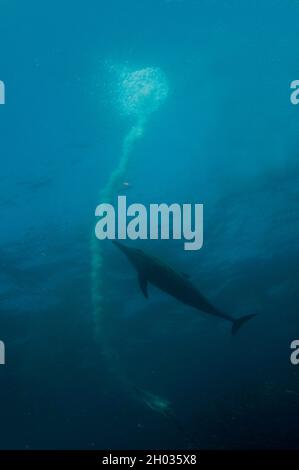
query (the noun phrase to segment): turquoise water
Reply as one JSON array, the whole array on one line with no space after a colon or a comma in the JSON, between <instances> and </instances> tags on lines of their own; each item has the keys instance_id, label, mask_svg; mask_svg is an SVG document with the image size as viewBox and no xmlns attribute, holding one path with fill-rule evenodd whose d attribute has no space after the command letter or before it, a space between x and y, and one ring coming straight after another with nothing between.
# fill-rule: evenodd
<instances>
[{"instance_id":1,"label":"turquoise water","mask_svg":"<svg viewBox=\"0 0 299 470\"><path fill-rule=\"evenodd\" d=\"M1 228L0 237L0 338L6 345L6 365L0 367L1 448L98 448L274 448L297 447L299 399L298 371L289 361L291 341L298 336L298 265L299 195L298 138L299 108L290 104L290 82L299 78L297 50L299 4L296 0L232 1L209 0L91 1L81 4L30 1L23 5L14 0L1 2L0 57L0 78L6 84L6 104L0 107L1 166L0 181ZM172 263L176 269L190 274L193 281L215 305L235 316L251 313L260 314L233 338L230 333L230 324L198 313L151 287L147 301L140 292L135 274L123 256L107 241L101 245L102 268L91 281L92 267L97 251L90 239L95 223L94 211L126 151L129 156L125 174L128 202L204 203L204 248L195 252L183 251L183 241L155 241L135 242L138 246ZM119 93L126 73L159 68L162 100L152 101L151 89L127 111L128 94ZM100 314L93 300L93 295L100 296Z\"/></svg>"}]
</instances>

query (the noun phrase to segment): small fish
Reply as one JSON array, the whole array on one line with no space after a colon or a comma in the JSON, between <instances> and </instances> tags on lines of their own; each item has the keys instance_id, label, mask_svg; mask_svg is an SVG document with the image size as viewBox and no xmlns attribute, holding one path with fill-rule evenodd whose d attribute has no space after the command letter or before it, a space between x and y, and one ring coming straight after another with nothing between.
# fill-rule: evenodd
<instances>
[{"instance_id":1,"label":"small fish","mask_svg":"<svg viewBox=\"0 0 299 470\"><path fill-rule=\"evenodd\" d=\"M285 392L286 393L294 395L299 395L298 392L295 391L290 389L286 389Z\"/></svg>"},{"instance_id":2,"label":"small fish","mask_svg":"<svg viewBox=\"0 0 299 470\"><path fill-rule=\"evenodd\" d=\"M128 181L124 181L123 183L122 181L121 187L120 187L118 192L120 192L127 191L127 190L132 188L132 186Z\"/></svg>"},{"instance_id":3,"label":"small fish","mask_svg":"<svg viewBox=\"0 0 299 470\"><path fill-rule=\"evenodd\" d=\"M48 186L52 181L51 178L47 177L43 177L35 180L27 180L21 181L20 180L19 185L26 187L29 191L34 191L39 190L43 188Z\"/></svg>"}]
</instances>

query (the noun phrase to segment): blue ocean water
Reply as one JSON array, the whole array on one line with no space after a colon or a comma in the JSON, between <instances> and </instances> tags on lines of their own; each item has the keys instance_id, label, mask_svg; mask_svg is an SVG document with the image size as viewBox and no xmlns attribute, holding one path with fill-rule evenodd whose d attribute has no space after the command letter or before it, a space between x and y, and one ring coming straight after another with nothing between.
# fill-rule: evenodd
<instances>
[{"instance_id":1,"label":"blue ocean water","mask_svg":"<svg viewBox=\"0 0 299 470\"><path fill-rule=\"evenodd\" d=\"M299 378L297 368L290 363L290 342L298 336L299 185L298 146L299 107L290 105L290 81L299 78L297 43L299 3L294 0L197 0L89 1L84 3L2 1L1 6L0 53L0 78L6 84L6 104L0 107L1 166L0 181L1 228L0 235L0 339L6 343L6 366L0 366L1 449L85 449L180 448L221 449L298 447ZM167 77L169 92L162 105L149 116L142 137L133 144L126 179L132 186L127 193L128 202L204 203L204 247L196 252L184 251L182 242L162 241L137 242L140 247L171 262L177 270L189 273L193 281L215 305L237 317L249 313L259 314L233 338L227 322L196 312L152 287L147 301L141 294L134 271L109 241L104 243L103 293L104 313L97 336L91 294L91 236L95 223L94 210L111 173L118 166L124 139L134 124L134 117L122 115L116 95L118 70L137 70L157 66Z\"/></svg>"}]
</instances>

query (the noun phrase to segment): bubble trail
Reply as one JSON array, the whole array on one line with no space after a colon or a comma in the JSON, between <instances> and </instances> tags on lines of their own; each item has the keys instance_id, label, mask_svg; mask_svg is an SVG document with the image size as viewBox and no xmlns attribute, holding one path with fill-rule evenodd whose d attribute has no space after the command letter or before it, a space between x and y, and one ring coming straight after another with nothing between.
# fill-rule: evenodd
<instances>
[{"instance_id":1,"label":"bubble trail","mask_svg":"<svg viewBox=\"0 0 299 470\"><path fill-rule=\"evenodd\" d=\"M116 102L121 115L133 118L135 122L123 140L122 151L117 165L100 195L100 202L111 203L117 195L122 182L126 179L126 175L131 161L132 151L137 140L143 136L146 124L150 114L157 110L168 95L168 84L162 71L158 68L147 67L140 70L130 71L124 68L119 74L116 87ZM97 240L93 229L91 244L91 290L96 340L100 346L102 355L111 374L125 386L130 383L123 370L118 364L115 351L106 339L104 323L106 313L108 314L105 304L104 285L104 272L105 262L103 249L101 243Z\"/></svg>"}]
</instances>

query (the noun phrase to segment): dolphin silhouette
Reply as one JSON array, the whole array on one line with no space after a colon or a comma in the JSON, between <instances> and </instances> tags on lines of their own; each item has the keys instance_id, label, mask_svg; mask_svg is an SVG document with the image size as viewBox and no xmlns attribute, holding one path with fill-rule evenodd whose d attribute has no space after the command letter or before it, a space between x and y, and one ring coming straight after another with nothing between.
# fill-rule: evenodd
<instances>
[{"instance_id":1,"label":"dolphin silhouette","mask_svg":"<svg viewBox=\"0 0 299 470\"><path fill-rule=\"evenodd\" d=\"M219 310L210 303L193 284L190 280L188 275L176 271L170 266L158 258L145 253L143 250L129 247L115 240L113 242L128 258L137 271L140 288L146 298L148 298L148 282L185 304L195 308L200 311L222 318L232 323L232 334L235 335L239 330L242 325L252 318L257 314L251 314L243 316L237 319Z\"/></svg>"}]
</instances>

